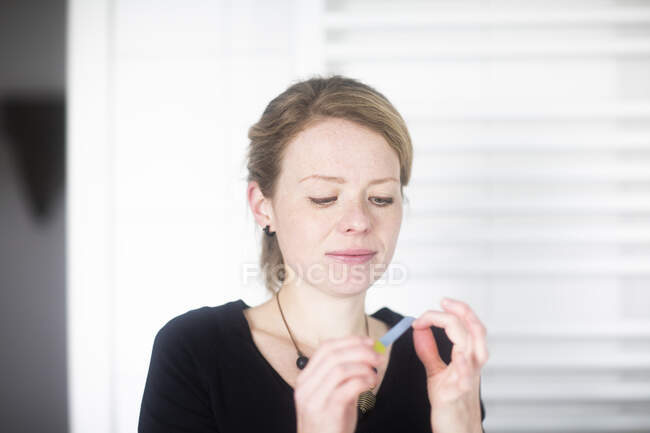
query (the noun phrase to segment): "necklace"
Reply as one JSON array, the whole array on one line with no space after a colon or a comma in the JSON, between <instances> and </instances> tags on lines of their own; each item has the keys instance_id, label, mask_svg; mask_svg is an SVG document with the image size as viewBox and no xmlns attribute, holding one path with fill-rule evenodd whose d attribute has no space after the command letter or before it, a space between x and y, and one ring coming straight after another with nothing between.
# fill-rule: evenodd
<instances>
[{"instance_id":1,"label":"necklace","mask_svg":"<svg viewBox=\"0 0 650 433\"><path fill-rule=\"evenodd\" d=\"M376 396L372 391L376 386L376 385L361 393L357 402L358 409L364 414L373 409L376 402ZM296 364L299 369L304 369L309 360L300 350L293 337L285 318L279 302L279 290L275 295L275 296L282 318L291 339L296 349L298 356ZM364 314L366 330L367 335L369 336L368 320L367 315ZM372 367L375 372L377 372L377 368Z\"/></svg>"}]
</instances>

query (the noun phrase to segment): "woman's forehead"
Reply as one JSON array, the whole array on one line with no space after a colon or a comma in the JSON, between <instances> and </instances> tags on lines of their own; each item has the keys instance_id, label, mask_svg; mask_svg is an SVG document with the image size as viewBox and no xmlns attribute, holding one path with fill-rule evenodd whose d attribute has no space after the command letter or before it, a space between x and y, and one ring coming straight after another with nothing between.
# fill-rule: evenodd
<instances>
[{"instance_id":1,"label":"woman's forehead","mask_svg":"<svg viewBox=\"0 0 650 433\"><path fill-rule=\"evenodd\" d=\"M355 122L337 118L329 118L316 122L299 133L292 142L318 146L324 145L344 147L352 143L372 144L383 143L387 143L381 134L367 127L361 125Z\"/></svg>"},{"instance_id":2,"label":"woman's forehead","mask_svg":"<svg viewBox=\"0 0 650 433\"><path fill-rule=\"evenodd\" d=\"M379 133L351 122L338 119L331 121L324 121L312 127L301 132L289 145L284 157L283 168L291 172L294 178L298 181L315 174L346 179L356 177L370 176L374 178L378 176L395 176L395 170L399 171L399 161L396 153ZM307 181L323 181L323 178L313 178Z\"/></svg>"}]
</instances>

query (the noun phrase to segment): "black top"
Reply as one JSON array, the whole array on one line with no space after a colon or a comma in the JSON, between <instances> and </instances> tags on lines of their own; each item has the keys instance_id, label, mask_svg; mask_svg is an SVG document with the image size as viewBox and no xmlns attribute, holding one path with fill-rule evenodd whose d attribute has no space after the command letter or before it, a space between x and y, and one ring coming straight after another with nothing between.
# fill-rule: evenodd
<instances>
[{"instance_id":1,"label":"black top","mask_svg":"<svg viewBox=\"0 0 650 433\"><path fill-rule=\"evenodd\" d=\"M242 310L250 307L240 299L219 306L198 308L175 317L160 329L155 338L139 416L138 432L216 432L225 433L258 432L296 432L296 416L292 388L263 356L255 344L248 323ZM378 390L376 407L365 415L360 412L356 433L408 432L413 433L431 433L430 418L430 405L427 394L425 369L415 352L412 337L414 328L410 328L393 343L384 378ZM440 356L446 364L450 362L452 344L443 329L432 326ZM370 315L392 327L404 316L384 307ZM484 405L479 397L482 421L485 417Z\"/></svg>"}]
</instances>

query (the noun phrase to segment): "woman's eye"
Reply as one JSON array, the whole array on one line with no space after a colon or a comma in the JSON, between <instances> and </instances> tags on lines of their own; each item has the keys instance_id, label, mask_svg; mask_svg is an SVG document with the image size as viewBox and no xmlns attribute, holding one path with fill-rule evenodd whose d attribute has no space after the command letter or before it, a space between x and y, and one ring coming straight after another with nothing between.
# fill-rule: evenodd
<instances>
[{"instance_id":1,"label":"woman's eye","mask_svg":"<svg viewBox=\"0 0 650 433\"><path fill-rule=\"evenodd\" d=\"M319 205L323 205L328 204L336 200L336 197L318 198L314 198L310 197L310 200L314 203Z\"/></svg>"},{"instance_id":2,"label":"woman's eye","mask_svg":"<svg viewBox=\"0 0 650 433\"><path fill-rule=\"evenodd\" d=\"M376 204L380 206L386 206L394 202L392 198L386 198L376 197L371 198L374 199Z\"/></svg>"},{"instance_id":3,"label":"woman's eye","mask_svg":"<svg viewBox=\"0 0 650 433\"><path fill-rule=\"evenodd\" d=\"M314 203L318 205L327 205L335 201L338 197L315 198L310 197L310 200ZM393 203L393 198L371 197L372 201L379 206L387 206Z\"/></svg>"}]
</instances>

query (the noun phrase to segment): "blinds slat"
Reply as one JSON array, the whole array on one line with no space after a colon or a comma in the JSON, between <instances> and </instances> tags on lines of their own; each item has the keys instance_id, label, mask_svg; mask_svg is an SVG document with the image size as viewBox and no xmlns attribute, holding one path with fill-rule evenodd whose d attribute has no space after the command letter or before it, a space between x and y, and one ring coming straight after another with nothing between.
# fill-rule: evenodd
<instances>
[{"instance_id":1,"label":"blinds slat","mask_svg":"<svg viewBox=\"0 0 650 433\"><path fill-rule=\"evenodd\" d=\"M542 370L614 370L620 371L629 370L634 370L650 372L650 354L632 354L625 356L618 354L606 358L595 356L572 357L566 354L556 355L555 357L549 356L539 356L533 359L528 359L524 356L516 357L508 357L492 354L489 363L484 366L486 374L502 370L529 370L533 371Z\"/></svg>"},{"instance_id":2,"label":"blinds slat","mask_svg":"<svg viewBox=\"0 0 650 433\"><path fill-rule=\"evenodd\" d=\"M598 433L602 432L623 433L637 433L650 431L650 415L644 414L603 414L596 411L585 411L577 416L573 415L562 416L558 415L534 416L519 413L518 416L508 413L501 415L492 411L489 421L486 417L485 430L492 432L511 432L515 433L530 432L571 432Z\"/></svg>"},{"instance_id":3,"label":"blinds slat","mask_svg":"<svg viewBox=\"0 0 650 433\"><path fill-rule=\"evenodd\" d=\"M508 11L489 10L481 11L448 11L443 14L434 8L419 8L417 12L405 10L401 8L389 11L381 11L370 14L366 11L361 12L353 11L327 12L324 17L324 26L326 30L355 30L371 28L378 28L382 30L411 29L416 27L451 26L492 26L497 27L517 25L533 26L548 25L552 26L563 25L579 26L594 25L619 25L642 24L650 23L650 11L646 8L631 8L623 10L619 8L611 8L599 10L560 11L546 10L530 10Z\"/></svg>"},{"instance_id":4,"label":"blinds slat","mask_svg":"<svg viewBox=\"0 0 650 433\"><path fill-rule=\"evenodd\" d=\"M506 103L502 101L491 104L479 101L413 101L401 103L401 109L407 121L411 118L431 121L452 120L456 121L473 120L543 120L552 119L577 120L630 118L635 119L645 119L650 118L650 102L642 101L622 101L605 104L594 101L586 101L582 103L557 103L541 102L531 105L527 102L514 99Z\"/></svg>"},{"instance_id":5,"label":"blinds slat","mask_svg":"<svg viewBox=\"0 0 650 433\"><path fill-rule=\"evenodd\" d=\"M581 133L551 134L539 131L534 134L516 134L512 130L494 131L490 135L468 131L466 127L461 130L448 131L431 124L425 129L420 127L416 124L411 129L411 135L421 152L466 152L470 151L477 152L499 153L510 152L557 152L560 156L567 152L587 152L601 150L605 150L613 152L619 150L650 150L650 132L630 133L623 132L617 133L605 132L601 133L591 132Z\"/></svg>"},{"instance_id":6,"label":"blinds slat","mask_svg":"<svg viewBox=\"0 0 650 433\"><path fill-rule=\"evenodd\" d=\"M544 227L539 225L530 227L501 227L485 223L477 226L468 224L460 227L437 227L431 218L410 217L404 224L400 232L400 242L423 246L444 243L498 243L584 243L592 245L603 244L613 244L624 245L628 243L641 244L650 244L650 221L647 225L640 227L627 227L613 224L607 225L586 224L575 226L569 224Z\"/></svg>"},{"instance_id":7,"label":"blinds slat","mask_svg":"<svg viewBox=\"0 0 650 433\"><path fill-rule=\"evenodd\" d=\"M647 257L641 257L637 259L624 259L613 257L606 259L598 259L568 260L539 258L531 257L527 259L504 258L496 259L485 258L461 259L431 259L426 263L417 263L415 254L405 254L399 256L399 263L410 263L409 267L411 276L422 278L437 276L470 275L483 276L487 277L496 275L527 276L562 275L569 276L573 275L608 276L650 276L650 263Z\"/></svg>"},{"instance_id":8,"label":"blinds slat","mask_svg":"<svg viewBox=\"0 0 650 433\"><path fill-rule=\"evenodd\" d=\"M571 383L527 382L523 384L518 383L503 385L489 381L489 375L482 379L482 396L486 401L513 402L519 402L523 400L534 402L559 401L594 402L636 402L643 401L650 402L650 382L624 383L585 383L581 384Z\"/></svg>"},{"instance_id":9,"label":"blinds slat","mask_svg":"<svg viewBox=\"0 0 650 433\"><path fill-rule=\"evenodd\" d=\"M415 41L411 41L407 44L387 41L379 45L336 43L331 42L325 45L326 56L329 62L342 62L348 60L379 60L387 58L394 60L401 60L423 58L439 58L444 57L477 59L482 58L502 59L507 58L560 57L615 56L619 57L642 56L650 55L650 38L627 39L620 41L606 39L598 41L582 42L568 42L559 40L554 42L536 42L514 41L507 43L491 43L479 42L468 44L446 41L443 45L435 42L422 43Z\"/></svg>"}]
</instances>

